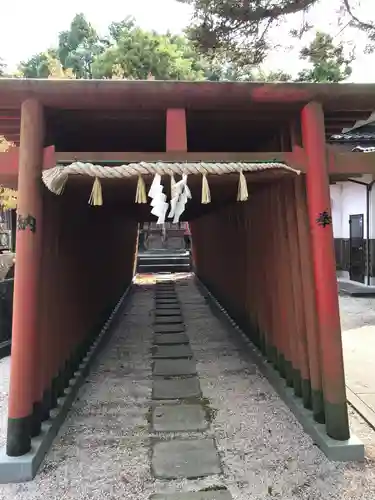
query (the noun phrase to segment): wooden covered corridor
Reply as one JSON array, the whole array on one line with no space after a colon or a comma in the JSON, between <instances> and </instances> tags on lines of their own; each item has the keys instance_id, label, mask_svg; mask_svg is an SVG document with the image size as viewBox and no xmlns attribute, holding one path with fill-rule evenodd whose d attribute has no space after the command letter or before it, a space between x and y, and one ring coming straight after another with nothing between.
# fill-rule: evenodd
<instances>
[{"instance_id":1,"label":"wooden covered corridor","mask_svg":"<svg viewBox=\"0 0 375 500\"><path fill-rule=\"evenodd\" d=\"M185 178L190 194L180 220L190 220L196 274L275 369L330 439L351 445L346 400L329 191L329 179L343 179L363 173L374 173L375 154L340 153L326 143L326 137L371 114L375 85L344 85L98 81L0 79L0 133L17 146L0 155L0 184L18 190L15 287L7 447L7 461L27 455L57 401L133 279L139 221L155 220L146 194L159 172L168 203L173 195L170 172L176 173L175 182Z\"/></svg>"}]
</instances>

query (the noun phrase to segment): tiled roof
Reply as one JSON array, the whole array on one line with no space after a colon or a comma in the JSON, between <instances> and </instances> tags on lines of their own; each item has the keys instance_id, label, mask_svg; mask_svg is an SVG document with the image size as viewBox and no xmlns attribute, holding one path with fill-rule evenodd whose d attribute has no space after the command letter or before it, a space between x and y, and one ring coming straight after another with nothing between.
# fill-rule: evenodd
<instances>
[{"instance_id":1,"label":"tiled roof","mask_svg":"<svg viewBox=\"0 0 375 500\"><path fill-rule=\"evenodd\" d=\"M351 152L357 152L368 153L375 152L375 147L365 147L357 146L351 150L353 151Z\"/></svg>"},{"instance_id":2,"label":"tiled roof","mask_svg":"<svg viewBox=\"0 0 375 500\"><path fill-rule=\"evenodd\" d=\"M331 136L329 140L333 142L358 142L356 141L366 142L375 141L375 132L373 133L368 132L366 133L352 133L336 134Z\"/></svg>"}]
</instances>

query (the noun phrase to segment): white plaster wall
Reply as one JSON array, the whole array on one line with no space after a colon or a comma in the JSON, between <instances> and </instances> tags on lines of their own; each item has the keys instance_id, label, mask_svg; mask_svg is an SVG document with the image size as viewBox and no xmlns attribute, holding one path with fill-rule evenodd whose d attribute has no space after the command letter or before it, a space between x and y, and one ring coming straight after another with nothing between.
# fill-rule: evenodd
<instances>
[{"instance_id":1,"label":"white plaster wall","mask_svg":"<svg viewBox=\"0 0 375 500\"><path fill-rule=\"evenodd\" d=\"M366 187L361 185L356 184L349 182L342 182L341 209L341 237L347 239L350 237L349 215L354 215L363 214L364 218L364 238L367 238L366 217L367 217L366 210Z\"/></svg>"},{"instance_id":2,"label":"white plaster wall","mask_svg":"<svg viewBox=\"0 0 375 500\"><path fill-rule=\"evenodd\" d=\"M330 186L330 191L332 215L333 232L335 238L342 238L349 239L350 233L349 216L354 215L363 214L364 220L364 238L367 238L367 230L366 186L350 182L341 182ZM375 238L375 183L370 195L370 225L369 238ZM356 178L356 180L369 184L373 178L371 175L365 175L360 178ZM338 275L344 278L349 278L348 272L340 271ZM371 278L371 284L374 284L375 278Z\"/></svg>"},{"instance_id":3,"label":"white plaster wall","mask_svg":"<svg viewBox=\"0 0 375 500\"><path fill-rule=\"evenodd\" d=\"M330 192L332 208L332 217L334 238L349 238L350 234L349 221L349 216L354 215L363 214L364 218L364 238L367 238L366 219L366 186L346 181L335 184L330 186ZM375 185L370 197L370 238L375 238ZM363 175L362 177L355 179L361 182L369 183L373 180L371 175Z\"/></svg>"},{"instance_id":4,"label":"white plaster wall","mask_svg":"<svg viewBox=\"0 0 375 500\"><path fill-rule=\"evenodd\" d=\"M335 184L330 186L331 209L332 217L332 222L334 238L342 238L342 184Z\"/></svg>"}]
</instances>

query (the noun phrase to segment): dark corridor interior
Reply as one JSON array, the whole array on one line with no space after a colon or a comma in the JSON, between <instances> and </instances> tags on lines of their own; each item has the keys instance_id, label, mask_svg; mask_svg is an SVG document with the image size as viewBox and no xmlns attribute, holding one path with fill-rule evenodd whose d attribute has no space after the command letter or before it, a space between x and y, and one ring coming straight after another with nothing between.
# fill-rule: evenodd
<instances>
[{"instance_id":1,"label":"dark corridor interior","mask_svg":"<svg viewBox=\"0 0 375 500\"><path fill-rule=\"evenodd\" d=\"M308 246L302 248L308 227L304 178L287 173L281 176L265 172L248 175L249 199L245 202L237 202L238 175L227 175L224 183L217 175L210 178L211 204L201 205L201 176L191 176L192 199L188 203L183 219L189 220L193 244L191 252L196 274L221 301L239 324L247 328L256 324L254 341L265 349L270 356L275 351L285 352L285 358L305 361L297 366L302 378L309 379L306 352L295 352L296 348L281 340L279 318L287 308L290 331L307 329L299 312L307 308L305 318L314 304L306 300L305 287L301 280L301 269L311 269L311 251ZM42 330L44 354L56 351L56 359L48 355L49 365L45 378L46 384L74 352L76 346L103 323L125 289L131 283L136 266L139 222L152 219L149 205L134 204L136 181L103 182L103 206L93 207L87 204L93 182L87 178L70 178L64 192L60 197L45 190L45 214L43 231L42 292L44 312ZM312 288L312 273L306 273L311 278L307 286ZM294 297L288 303L286 297ZM62 344L53 347L54 342ZM49 334L53 329L55 336Z\"/></svg>"}]
</instances>

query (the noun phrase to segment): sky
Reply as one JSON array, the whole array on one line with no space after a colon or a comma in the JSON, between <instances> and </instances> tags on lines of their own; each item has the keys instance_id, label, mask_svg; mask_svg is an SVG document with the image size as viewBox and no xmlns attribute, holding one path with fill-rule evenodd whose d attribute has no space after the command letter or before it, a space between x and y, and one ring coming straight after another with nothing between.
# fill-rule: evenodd
<instances>
[{"instance_id":1,"label":"sky","mask_svg":"<svg viewBox=\"0 0 375 500\"><path fill-rule=\"evenodd\" d=\"M61 2L49 2L45 0L13 0L10 8L2 9L0 20L0 55L12 70L16 69L17 63L56 44L59 32L68 29L70 22L76 13L83 12L87 18L100 33L104 34L108 25L114 21L119 21L130 15L135 17L139 25L146 29L154 29L160 32L168 30L177 33L181 32L189 21L191 12L189 7L172 0L105 0L105 2L96 2L92 0L65 0ZM364 54L366 38L347 27L342 32L336 21L337 17L335 10L340 0L325 0L325 6L313 9L309 15L310 22L318 29L329 32L335 36L335 41L356 41L356 59L350 81L369 83L375 81L375 54L369 55ZM293 50L274 50L263 66L268 70L283 70L295 75L301 68L298 54L302 45L293 39ZM291 27L299 26L300 16L292 16L288 21L274 31L274 41L286 46L291 43L288 33ZM369 18L374 9L374 0L359 0L360 6L356 11L363 19ZM313 30L310 37L314 34Z\"/></svg>"}]
</instances>

